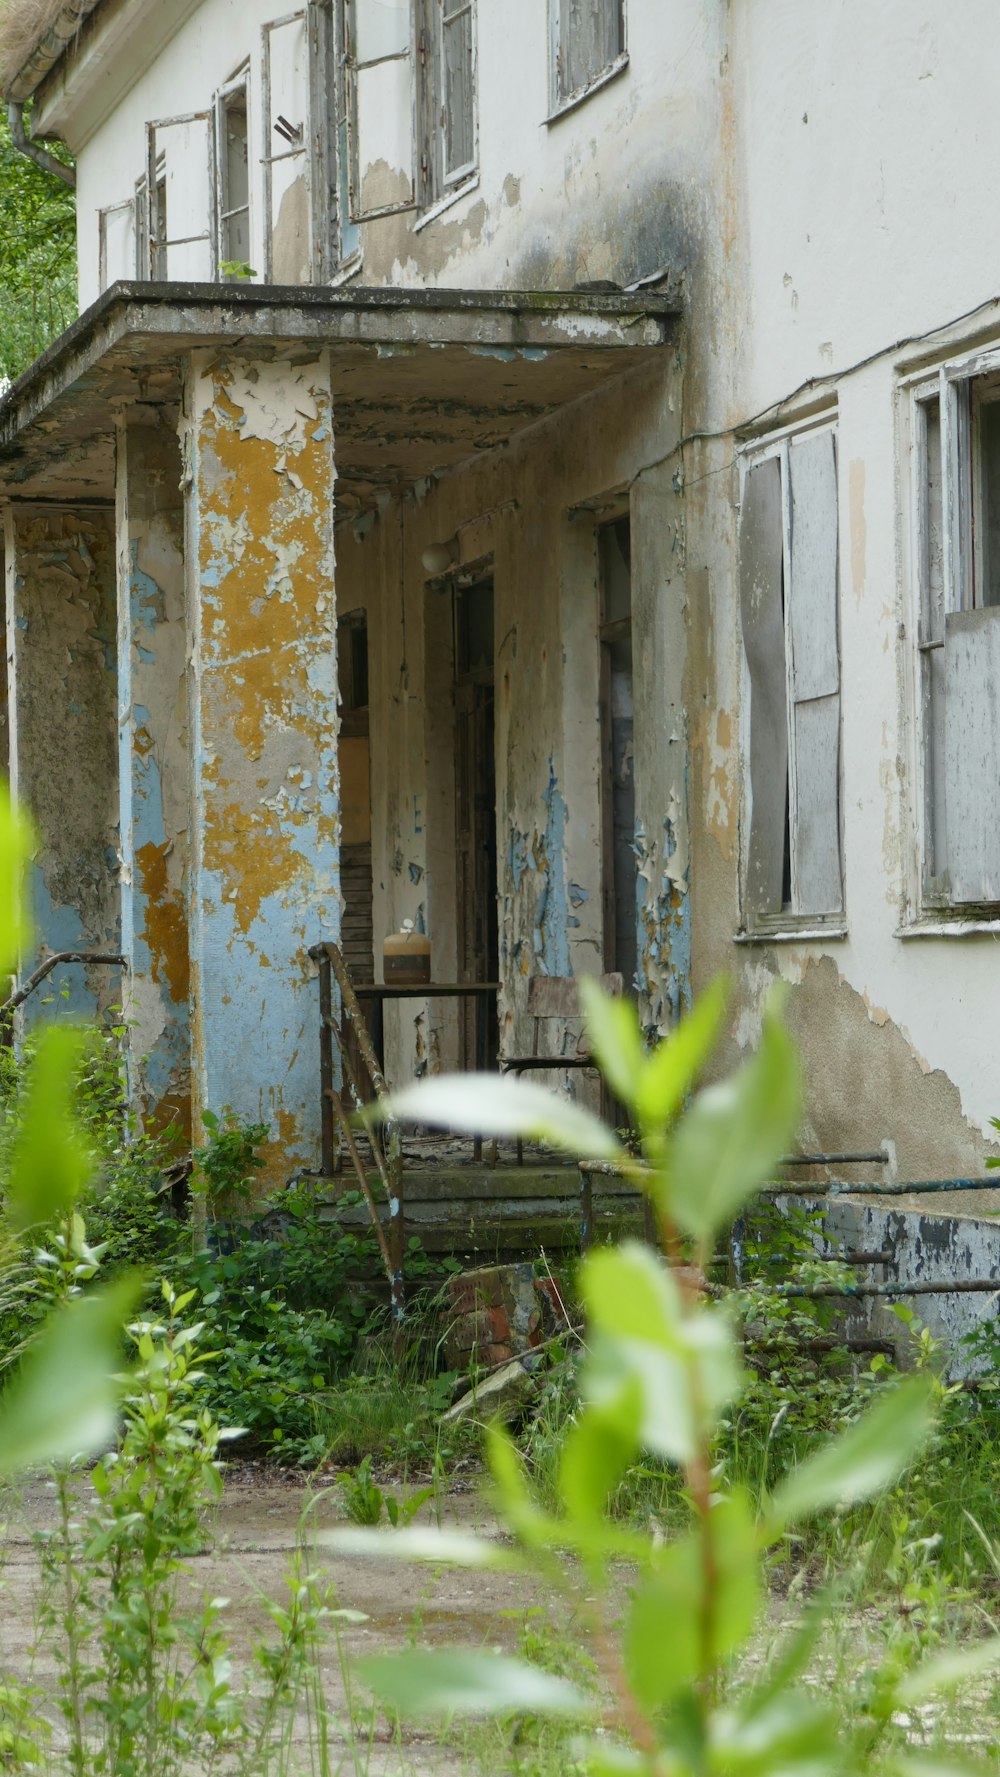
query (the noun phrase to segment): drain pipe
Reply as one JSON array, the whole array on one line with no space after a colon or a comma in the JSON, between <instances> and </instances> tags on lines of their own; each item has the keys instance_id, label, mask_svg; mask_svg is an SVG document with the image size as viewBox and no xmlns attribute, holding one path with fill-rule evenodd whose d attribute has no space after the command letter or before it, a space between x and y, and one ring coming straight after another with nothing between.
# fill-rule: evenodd
<instances>
[{"instance_id":1,"label":"drain pipe","mask_svg":"<svg viewBox=\"0 0 1000 1777\"><path fill-rule=\"evenodd\" d=\"M28 136L25 126L24 117L25 103L10 101L7 108L11 138L15 148L45 171L59 178L73 189L76 185L76 174L74 168L65 164L50 152Z\"/></svg>"}]
</instances>

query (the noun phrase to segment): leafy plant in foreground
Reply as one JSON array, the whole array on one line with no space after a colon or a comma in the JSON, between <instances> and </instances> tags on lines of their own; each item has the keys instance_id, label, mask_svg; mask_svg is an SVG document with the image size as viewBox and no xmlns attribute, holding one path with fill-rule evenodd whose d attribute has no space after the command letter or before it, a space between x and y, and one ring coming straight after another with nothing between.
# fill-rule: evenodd
<instances>
[{"instance_id":1,"label":"leafy plant in foreground","mask_svg":"<svg viewBox=\"0 0 1000 1777\"><path fill-rule=\"evenodd\" d=\"M488 1135L525 1135L611 1163L634 1178L652 1200L664 1256L637 1242L590 1252L580 1269L587 1349L578 1369L582 1403L562 1446L556 1512L544 1511L528 1487L517 1452L498 1427L488 1443L497 1504L516 1545L512 1551L470 1536L412 1528L385 1536L369 1528L333 1533L335 1547L474 1567L507 1567L540 1574L566 1597L598 1663L599 1694L496 1652L419 1650L368 1660L360 1668L379 1696L402 1711L422 1714L563 1715L596 1728L580 1742L579 1756L598 1777L723 1777L864 1772L877 1752L898 1772L921 1768L894 1722L930 1695L1000 1663L1000 1637L908 1665L896 1650L872 1671L864 1709L845 1730L823 1692L802 1683L824 1617L814 1608L789 1635L769 1670L727 1697L727 1671L753 1636L763 1607L763 1561L814 1515L872 1497L891 1485L927 1436L931 1419L928 1379L884 1384L874 1405L836 1438L790 1470L771 1495L756 1502L712 1469L719 1422L739 1398L743 1382L737 1338L727 1310L707 1302L702 1283L718 1237L769 1177L795 1132L799 1111L798 1063L774 1004L766 1014L758 1053L731 1079L701 1091L680 1114L713 1047L725 1010L725 989L716 983L668 1040L647 1055L634 1010L591 989L586 998L589 1038L612 1094L628 1107L641 1138L641 1162L585 1110L530 1083L492 1077L431 1080L395 1096L395 1116ZM651 1539L610 1519L608 1498L643 1452L676 1467L683 1484L688 1522L672 1540ZM616 1584L624 1561L631 1575L627 1607L617 1624Z\"/></svg>"}]
</instances>

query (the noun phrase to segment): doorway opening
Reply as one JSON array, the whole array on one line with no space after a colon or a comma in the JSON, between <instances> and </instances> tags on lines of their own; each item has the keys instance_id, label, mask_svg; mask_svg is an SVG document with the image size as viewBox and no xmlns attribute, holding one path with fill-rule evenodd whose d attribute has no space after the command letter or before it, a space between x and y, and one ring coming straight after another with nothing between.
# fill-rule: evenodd
<instances>
[{"instance_id":1,"label":"doorway opening","mask_svg":"<svg viewBox=\"0 0 1000 1777\"><path fill-rule=\"evenodd\" d=\"M631 599L631 543L629 518L625 515L597 528L600 596L600 660L602 883L605 971L621 973L626 994L633 992L637 970L637 865L635 845L634 729Z\"/></svg>"},{"instance_id":2,"label":"doorway opening","mask_svg":"<svg viewBox=\"0 0 1000 1777\"><path fill-rule=\"evenodd\" d=\"M494 591L492 577L480 577L453 588L455 742L456 944L457 978L460 982L497 982L499 965L494 702ZM459 1039L461 1063L466 1069L496 1069L499 1051L497 1019L477 1014L476 1005L462 1001Z\"/></svg>"},{"instance_id":3,"label":"doorway opening","mask_svg":"<svg viewBox=\"0 0 1000 1777\"><path fill-rule=\"evenodd\" d=\"M358 609L339 618L337 626L337 650L340 709L339 753L341 785L341 885L343 900L341 948L353 982L374 982L373 891L371 830L368 643L367 612Z\"/></svg>"}]
</instances>

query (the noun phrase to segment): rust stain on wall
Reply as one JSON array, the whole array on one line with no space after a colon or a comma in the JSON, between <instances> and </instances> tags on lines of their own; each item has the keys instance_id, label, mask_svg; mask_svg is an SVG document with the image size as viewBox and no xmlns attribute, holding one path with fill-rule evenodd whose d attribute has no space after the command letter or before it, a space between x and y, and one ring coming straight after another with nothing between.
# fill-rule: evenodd
<instances>
[{"instance_id":1,"label":"rust stain on wall","mask_svg":"<svg viewBox=\"0 0 1000 1777\"><path fill-rule=\"evenodd\" d=\"M173 1002L178 1005L186 1004L190 992L187 916L182 894L170 890L168 872L169 847L149 842L137 849L135 860L145 902L145 925L143 934L149 950L152 978L159 984L165 984Z\"/></svg>"}]
</instances>

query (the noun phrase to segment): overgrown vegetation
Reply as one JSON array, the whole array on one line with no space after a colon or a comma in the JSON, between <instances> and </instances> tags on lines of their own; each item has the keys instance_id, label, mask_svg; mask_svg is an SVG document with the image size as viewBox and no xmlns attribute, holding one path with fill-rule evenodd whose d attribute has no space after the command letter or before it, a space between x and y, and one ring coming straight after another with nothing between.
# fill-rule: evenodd
<instances>
[{"instance_id":1,"label":"overgrown vegetation","mask_svg":"<svg viewBox=\"0 0 1000 1777\"><path fill-rule=\"evenodd\" d=\"M327 1224L306 1183L246 1216L259 1132L221 1114L198 1161L213 1203L208 1251L196 1255L163 1190L174 1157L160 1143L130 1140L115 1042L54 1028L0 1076L0 1337L7 1376L0 1397L0 1475L48 1462L59 1510L42 1544L41 1633L59 1679L52 1699L22 1679L0 1674L0 1769L177 1777L183 1772L292 1773L295 1711L308 1719L308 1769L328 1773L348 1755L364 1777L376 1719L344 1665L339 1626L354 1618L301 1548L290 1564L287 1598L265 1602L267 1622L235 1671L224 1600L199 1595L196 1563L229 1434L309 1461L334 1451L346 1471L328 1489L353 1525L336 1547L529 1575L562 1606L522 1614L518 1657L426 1646L418 1603L405 1656L369 1660L361 1670L398 1733L397 1712L450 1717L444 1738L463 1761L545 1777L587 1769L599 1777L807 1777L880 1771L898 1777L1000 1768L995 1715L997 1536L996 1338L982 1332L983 1387L963 1391L941 1381L933 1340L908 1317L918 1374L901 1385L884 1353L843 1355L825 1335L837 1304L773 1291L766 1276L839 1276L815 1251L815 1225L752 1214L746 1242L758 1277L716 1302L707 1283L720 1239L786 1150L797 1113L796 1067L773 1010L758 1055L730 1084L689 1097L723 1015L719 990L649 1057L627 1006L591 998L590 1035L615 1095L633 1109L643 1162L579 1109L529 1084L488 1080L426 1084L398 1105L400 1115L525 1135L616 1160L652 1197L666 1261L636 1242L592 1250L576 1283L585 1332L550 1343L519 1438L492 1426L485 1440L506 1541L442 1529L449 1468L467 1444L438 1422L456 1379L440 1372L434 1307L402 1365L363 1279L374 1269L365 1241ZM25 843L0 802L0 965L11 940L15 856ZM325 1672L331 1637L348 1707L336 1717ZM78 1471L86 1452L101 1452L86 1498Z\"/></svg>"},{"instance_id":2,"label":"overgrown vegetation","mask_svg":"<svg viewBox=\"0 0 1000 1777\"><path fill-rule=\"evenodd\" d=\"M0 105L0 389L6 380L14 380L77 316L75 208L75 191L22 155L11 142L5 106Z\"/></svg>"}]
</instances>

